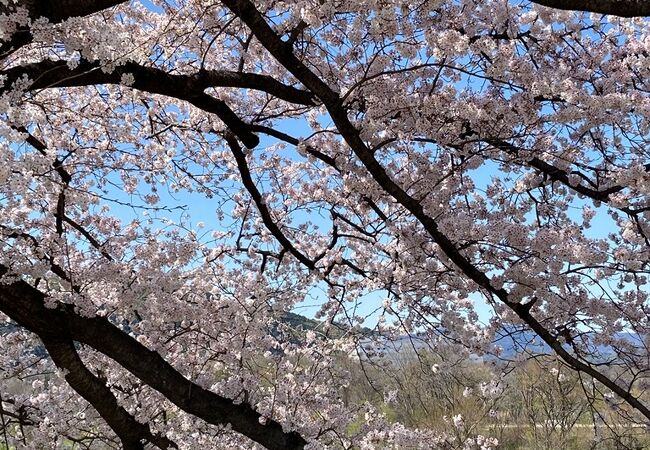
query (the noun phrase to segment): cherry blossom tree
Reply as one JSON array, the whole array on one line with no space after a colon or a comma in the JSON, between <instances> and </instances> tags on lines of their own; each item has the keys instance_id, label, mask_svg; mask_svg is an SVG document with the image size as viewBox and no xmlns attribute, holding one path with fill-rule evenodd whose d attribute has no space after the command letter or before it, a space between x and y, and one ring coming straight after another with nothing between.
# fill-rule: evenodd
<instances>
[{"instance_id":1,"label":"cherry blossom tree","mask_svg":"<svg viewBox=\"0 0 650 450\"><path fill-rule=\"evenodd\" d=\"M5 446L104 448L302 448L445 447L450 437L391 423L370 405L348 405L340 397L348 376L338 358L368 359L360 329L373 319L372 340L416 335L430 346L443 339L465 354L499 353L498 340L505 329L531 332L594 392L608 397L631 424L650 421L647 279L649 268L650 113L650 8L644 0L509 1L504 0L354 1L183 0L146 2L113 0L1 0L0 5L0 309L4 323L0 343L0 425ZM295 340L281 315L310 300L319 303L322 327ZM488 448L495 443L479 434L466 440L465 448ZM205 224L193 219L205 209L213 211Z\"/></svg>"}]
</instances>

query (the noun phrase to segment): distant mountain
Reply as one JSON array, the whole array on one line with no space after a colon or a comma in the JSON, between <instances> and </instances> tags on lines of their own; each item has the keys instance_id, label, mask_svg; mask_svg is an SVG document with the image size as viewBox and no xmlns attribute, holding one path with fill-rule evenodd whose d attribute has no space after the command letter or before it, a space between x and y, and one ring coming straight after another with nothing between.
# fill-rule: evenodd
<instances>
[{"instance_id":1,"label":"distant mountain","mask_svg":"<svg viewBox=\"0 0 650 450\"><path fill-rule=\"evenodd\" d=\"M341 337L350 331L350 327L338 322L328 323L314 319L309 318L292 312L283 312L277 315L280 323L287 325L296 333L300 335L304 332L309 331L313 331L319 334L333 338L337 338ZM363 328L356 331L357 334L366 335L370 335L374 332L368 328Z\"/></svg>"},{"instance_id":2,"label":"distant mountain","mask_svg":"<svg viewBox=\"0 0 650 450\"><path fill-rule=\"evenodd\" d=\"M553 352L550 346L544 342L533 331L519 327L510 326L505 326L497 333L497 337L493 342L495 349L497 346L500 350L499 355L506 358L511 358L519 354L526 352L538 354L550 354ZM583 343L590 345L590 353L596 358L604 358L611 355L616 351L612 346L602 345L595 345L591 343L596 335L593 331L582 335L585 340ZM643 345L643 338L636 333L622 332L617 334L613 337L623 343L639 346ZM572 352L572 346L567 343L563 345L568 351Z\"/></svg>"}]
</instances>

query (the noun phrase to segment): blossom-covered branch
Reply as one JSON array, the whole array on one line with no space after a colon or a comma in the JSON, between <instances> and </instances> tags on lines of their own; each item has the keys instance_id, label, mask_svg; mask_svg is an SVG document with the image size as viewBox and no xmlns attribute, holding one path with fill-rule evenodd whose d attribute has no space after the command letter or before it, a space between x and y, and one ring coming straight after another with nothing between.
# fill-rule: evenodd
<instances>
[{"instance_id":1,"label":"blossom-covered branch","mask_svg":"<svg viewBox=\"0 0 650 450\"><path fill-rule=\"evenodd\" d=\"M102 317L82 317L68 305L61 305L54 309L46 308L44 295L24 281L0 284L0 310L22 326L42 337L46 347L57 365L71 371L67 377L72 386L94 405L127 445L136 445L142 437L158 445L169 445L170 441L148 434L143 425L135 423L114 401L106 387L98 384L98 380L79 364L83 364L74 352L71 342L76 341L90 346L114 360L150 386L160 392L182 409L201 418L211 424L223 426L230 425L235 430L270 449L299 449L305 445L305 440L295 432L284 432L281 425L271 420L261 424L259 414L246 404L236 404L193 383L178 372L156 353L151 351ZM7 274L7 267L0 267L0 274Z\"/></svg>"},{"instance_id":2,"label":"blossom-covered branch","mask_svg":"<svg viewBox=\"0 0 650 450\"><path fill-rule=\"evenodd\" d=\"M372 1L187 0L187 2L65 2L5 2L0 8L0 343L0 396L0 415L4 445L41 447L62 441L130 447L229 448L303 448L452 447L489 449L497 444L485 427L439 404L421 406L452 418L433 431L400 425L406 416L383 414L408 395L371 380L373 373L407 376L393 359L382 356L396 343L406 342L423 373L440 378L441 367L479 355L494 361L493 374L517 371L525 359L550 359L584 389L593 417L607 416L614 429L648 422L650 261L650 43L648 21L575 13L587 11L634 16L644 12L641 2ZM480 413L497 421L499 389L486 388ZM363 374L373 393L359 402L349 395L355 370ZM515 355L502 348L507 340L515 341ZM307 307L310 318L296 318Z\"/></svg>"},{"instance_id":3,"label":"blossom-covered branch","mask_svg":"<svg viewBox=\"0 0 650 450\"><path fill-rule=\"evenodd\" d=\"M108 8L116 6L125 2L124 0L94 0L90 1L76 0L49 0L45 1L35 0L21 0L16 2L0 4L0 16L4 16L4 20L9 22L5 31L8 35L2 37L0 43L0 56L3 57L19 48L28 44L32 41L33 37L28 26L24 22L24 15L33 20L43 18L53 23L57 23L73 17L81 17L93 14Z\"/></svg>"},{"instance_id":4,"label":"blossom-covered branch","mask_svg":"<svg viewBox=\"0 0 650 450\"><path fill-rule=\"evenodd\" d=\"M148 426L140 423L123 408L118 403L114 395L101 379L94 375L84 364L80 358L71 340L62 340L58 331L51 329L48 334L43 332L41 338L49 354L57 366L65 371L65 380L98 411L102 417L111 427L120 439L124 449L135 450L144 450L146 443L151 443L160 449L179 448L166 437L152 434Z\"/></svg>"},{"instance_id":5,"label":"blossom-covered branch","mask_svg":"<svg viewBox=\"0 0 650 450\"><path fill-rule=\"evenodd\" d=\"M558 338L554 336L538 321L530 313L530 305L520 303L503 288L495 287L489 277L468 260L451 240L442 232L434 219L426 214L421 204L394 182L360 137L359 132L349 120L338 95L296 58L267 24L251 2L244 0L226 0L227 7L247 24L266 48L292 73L309 88L318 95L327 108L339 131L378 184L405 208L413 214L453 263L467 276L510 308L526 323L550 346L561 356L568 365L593 377L615 392L650 420L650 409L646 406L626 388L620 386L590 365L580 361L565 350Z\"/></svg>"},{"instance_id":6,"label":"blossom-covered branch","mask_svg":"<svg viewBox=\"0 0 650 450\"><path fill-rule=\"evenodd\" d=\"M27 90L32 91L49 88L96 85L101 84L123 84L147 92L179 98L219 117L231 131L236 133L248 147L255 147L259 140L229 107L225 102L214 98L204 92L206 88L227 87L257 89L279 98L296 104L314 105L314 96L308 92L281 83L269 76L252 73L201 70L192 75L178 75L169 73L157 68L145 67L128 61L114 70L106 72L98 62L81 61L72 70L67 62L46 60L40 62L16 67L0 72L0 76L6 77L4 88L0 88L0 94L13 86L17 80L32 80Z\"/></svg>"},{"instance_id":7,"label":"blossom-covered branch","mask_svg":"<svg viewBox=\"0 0 650 450\"><path fill-rule=\"evenodd\" d=\"M639 17L650 16L650 6L645 0L530 0L534 3L553 8L576 11L581 11L625 17Z\"/></svg>"}]
</instances>

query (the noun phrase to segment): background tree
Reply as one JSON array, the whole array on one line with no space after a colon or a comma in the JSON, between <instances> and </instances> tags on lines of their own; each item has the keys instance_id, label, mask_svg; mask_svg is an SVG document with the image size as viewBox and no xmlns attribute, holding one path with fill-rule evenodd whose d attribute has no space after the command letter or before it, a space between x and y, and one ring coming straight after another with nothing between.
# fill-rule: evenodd
<instances>
[{"instance_id":1,"label":"background tree","mask_svg":"<svg viewBox=\"0 0 650 450\"><path fill-rule=\"evenodd\" d=\"M342 447L385 445L430 447L449 443L445 433L416 431L391 423L367 405L345 404L337 387L348 375L336 361L342 355L365 360L356 333L372 315L375 335L386 339L415 335L432 346L444 339L466 354L499 353L494 340L513 326L526 330L595 389L613 395L629 423L647 424L650 414L645 392L649 367L647 293L649 249L649 42L646 2L635 0L537 2L563 11L525 2L487 1L220 1L138 2L61 0L57 1L5 1L0 4L0 112L0 237L0 310L11 321L1 339L3 379L23 382L25 389L2 389L1 419L5 444L145 447L251 446L250 439L267 448ZM308 301L319 302L323 328L296 341L279 321L282 314ZM492 442L478 435L462 445L490 446ZM214 209L207 226L191 217Z\"/></svg>"},{"instance_id":2,"label":"background tree","mask_svg":"<svg viewBox=\"0 0 650 450\"><path fill-rule=\"evenodd\" d=\"M583 394L579 378L574 374L567 376L559 367L543 367L534 362L519 373L518 385L523 405L523 414L529 424L535 447L540 449L561 448L566 448L570 447L571 432L580 419L588 409L588 402Z\"/></svg>"}]
</instances>

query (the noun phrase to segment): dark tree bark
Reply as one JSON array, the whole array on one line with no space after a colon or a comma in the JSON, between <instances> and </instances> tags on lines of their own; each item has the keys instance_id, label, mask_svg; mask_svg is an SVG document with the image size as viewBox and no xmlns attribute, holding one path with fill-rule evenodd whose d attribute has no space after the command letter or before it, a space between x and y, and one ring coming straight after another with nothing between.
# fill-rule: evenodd
<instances>
[{"instance_id":1,"label":"dark tree bark","mask_svg":"<svg viewBox=\"0 0 650 450\"><path fill-rule=\"evenodd\" d=\"M25 281L20 280L0 285L0 310L20 325L40 336L56 363L61 366L71 365L81 370L67 381L92 403L111 425L119 429L131 441L132 433L146 433L144 429L135 430L135 425L118 410L107 395L106 386L101 387L79 366L74 354L70 353L70 342L75 341L85 344L108 356L187 413L192 414L211 424L223 426L230 424L232 429L271 450L302 449L306 444L306 440L296 432L285 432L277 421L267 419L265 426L260 423L261 415L246 404L235 404L230 400L205 389L189 380L177 371L156 352L149 350L132 337L110 323L107 319L99 317L85 318L76 313L71 305L60 305L55 309L45 308L45 295ZM7 268L0 265L0 276L7 272Z\"/></svg>"},{"instance_id":2,"label":"dark tree bark","mask_svg":"<svg viewBox=\"0 0 650 450\"><path fill-rule=\"evenodd\" d=\"M650 3L646 0L530 0L540 5L563 10L569 10L589 12L625 17L637 17L650 16Z\"/></svg>"},{"instance_id":3,"label":"dark tree bark","mask_svg":"<svg viewBox=\"0 0 650 450\"><path fill-rule=\"evenodd\" d=\"M9 12L18 6L27 9L31 18L35 19L41 17L46 17L50 22L57 23L72 17L83 17L120 4L125 2L125 0L20 0L16 3L10 2L6 5L0 3L0 14Z\"/></svg>"},{"instance_id":4,"label":"dark tree bark","mask_svg":"<svg viewBox=\"0 0 650 450\"><path fill-rule=\"evenodd\" d=\"M120 439L124 449L144 450L144 443L151 443L162 449L177 448L176 444L162 436L154 435L146 424L139 423L122 407L118 403L114 395L101 379L96 376L84 365L77 352L72 341L49 337L45 336L41 339L55 364L60 368L66 370L65 378L69 385L95 408Z\"/></svg>"},{"instance_id":5,"label":"dark tree bark","mask_svg":"<svg viewBox=\"0 0 650 450\"><path fill-rule=\"evenodd\" d=\"M28 12L29 18L34 19L42 17L46 18L53 23L58 23L72 17L81 17L89 15L120 4L125 3L125 0L20 0L17 2L0 3L0 15L13 13L17 8L25 8ZM0 41L0 57L5 56L23 46L28 44L32 41L32 37L31 33L27 27L22 26L5 41Z\"/></svg>"},{"instance_id":6,"label":"dark tree bark","mask_svg":"<svg viewBox=\"0 0 650 450\"><path fill-rule=\"evenodd\" d=\"M441 232L435 220L426 215L421 205L393 180L367 146L350 120L339 95L295 56L290 42L283 41L249 0L222 0L224 4L248 27L269 53L308 89L295 88L263 75L223 71L200 71L193 75L173 75L155 68L126 63L111 73L104 73L95 62L83 61L75 70L60 62L46 61L12 68L0 73L7 76L6 87L25 74L34 81L29 90L102 84L119 84L126 73L134 76L133 89L176 98L218 116L233 134L228 139L249 192L261 198L248 172L244 155L238 145L237 139L250 148L259 144L255 126L246 123L224 102L205 93L205 89L212 87L227 87L259 90L279 99L305 106L323 103L342 136L376 182L414 217L464 275L499 299L544 340L571 368L588 374L609 388L649 419L650 410L628 391L593 367L577 359L565 350L560 341L531 314L531 304L524 305L513 302L506 290L493 288L488 277L463 256L457 245ZM23 280L0 283L0 311L41 338L56 365L69 371L66 378L71 387L92 404L121 440L125 448L140 449L146 441L163 448L174 447L173 442L153 434L147 425L139 423L119 405L109 388L84 365L74 346L75 341L88 345L112 359L185 411L215 425L231 424L234 430L271 449L302 449L307 441L297 433L284 431L279 423L269 420L265 426L260 424L260 416L250 405L236 404L193 383L176 370L158 354L148 349L104 318L79 316L69 305L60 305L55 309L45 308L45 295ZM53 0L47 1L27 0L16 4L28 9L31 18L44 17L55 23L73 17L86 16L120 4L123 0ZM629 17L650 16L650 0L531 0L537 4L554 8ZM21 28L0 45L0 58L30 43L32 38L28 28ZM313 262L304 257L284 239L268 214L260 208L266 225L286 248L307 267L312 268ZM566 175L538 159L532 159L530 165L569 186ZM581 194L606 201L613 188L605 192L585 189ZM495 146L509 152L518 150L496 141ZM0 5L0 14L10 13L15 6ZM0 266L0 277L8 269Z\"/></svg>"}]
</instances>

